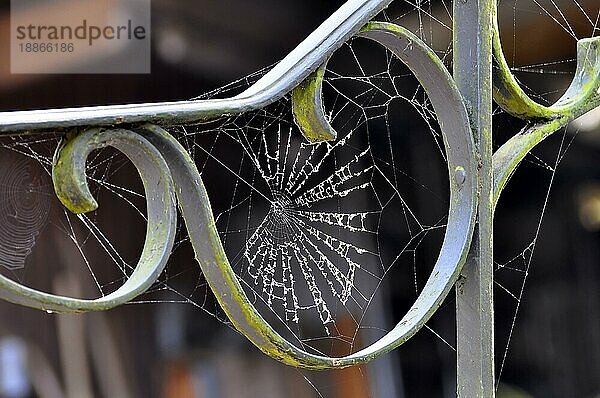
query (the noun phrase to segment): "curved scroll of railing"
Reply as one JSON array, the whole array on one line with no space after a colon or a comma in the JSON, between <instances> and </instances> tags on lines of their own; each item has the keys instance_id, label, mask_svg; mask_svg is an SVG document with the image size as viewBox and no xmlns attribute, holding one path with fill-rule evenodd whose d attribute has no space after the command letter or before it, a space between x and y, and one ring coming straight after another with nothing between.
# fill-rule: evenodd
<instances>
[{"instance_id":1,"label":"curved scroll of railing","mask_svg":"<svg viewBox=\"0 0 600 398\"><path fill-rule=\"evenodd\" d=\"M477 197L477 167L467 114L459 93L445 67L433 52L417 37L405 29L389 23L370 23L361 30L360 35L382 44L409 67L427 92L438 117L446 148L450 180L450 206L447 231L438 260L424 289L404 318L385 336L373 345L347 357L332 358L313 355L286 341L265 321L247 297L228 261L216 230L209 199L193 161L182 146L165 131L155 125L147 125L130 130L93 128L67 137L55 156L53 178L57 194L66 207L77 213L94 210L97 206L90 193L83 175L85 160L93 149L109 144L125 153L138 169L147 189L149 222L145 249L136 270L123 286L111 295L89 301L32 292L14 282L6 299L37 308L62 312L100 310L124 303L145 290L158 278L173 242L174 230L173 220L174 208L167 191L177 192L178 200L202 272L222 307L237 329L265 353L290 365L314 369L349 366L368 361L400 345L418 331L442 303L457 279L468 250L474 226ZM308 137L327 138L321 129L333 130L326 121L319 100L314 103L320 106L299 109L305 102L298 99L321 92L312 88L321 86L322 73L317 73L317 78L309 77L309 84L300 86L293 95L295 113L302 131ZM30 292L28 300L23 300L18 292ZM302 120L315 120L310 124Z\"/></svg>"},{"instance_id":2,"label":"curved scroll of railing","mask_svg":"<svg viewBox=\"0 0 600 398\"><path fill-rule=\"evenodd\" d=\"M500 147L493 156L494 168L494 204L498 199L508 180L520 163L533 148L553 133L559 130L575 119L600 105L600 37L579 40L577 44L577 68L571 84L562 97L554 104L550 106L545 106L536 102L525 93L510 70L502 49L497 18L497 6L494 2L493 13L494 20L493 39L493 88L494 100L506 111L515 116L530 122L530 124Z\"/></svg>"},{"instance_id":3,"label":"curved scroll of railing","mask_svg":"<svg viewBox=\"0 0 600 398\"><path fill-rule=\"evenodd\" d=\"M200 267L219 303L236 328L266 354L289 365L312 369L344 367L366 362L399 346L415 334L441 305L458 278L470 247L476 218L480 182L478 157L465 104L454 81L437 55L414 34L394 24L369 21L390 4L391 0L350 0L281 62L249 89L234 98L165 103L0 113L0 134L34 134L40 131L60 132L74 127L57 150L53 166L53 179L56 193L65 206L77 214L93 210L98 206L89 192L84 172L86 157L96 148L111 146L124 153L137 168L144 183L147 202L148 222L145 245L138 265L124 285L113 293L95 300L85 300L52 295L26 287L0 275L0 297L11 302L48 311L77 312L109 309L129 301L148 289L157 279L164 267L173 246L177 215L176 203L180 207ZM450 205L446 235L435 266L424 288L409 311L393 329L372 345L345 357L337 358L314 355L285 340L262 317L247 297L229 263L216 230L209 199L195 165L187 152L177 141L158 125L202 121L261 108L291 93L294 119L304 136L311 142L336 139L337 134L328 121L322 104L322 85L327 61L334 51L354 35L377 42L406 64L424 88L435 110L444 139L450 183ZM571 86L558 102L548 107L538 104L525 94L512 74L502 52L498 25L495 20L490 39L493 45L493 92L496 102L508 112L529 122L528 126L505 143L493 156L494 207L509 178L529 151L548 136L581 115L600 105L600 38L581 40L578 44L578 67ZM495 4L489 17L496 18Z\"/></svg>"},{"instance_id":4,"label":"curved scroll of railing","mask_svg":"<svg viewBox=\"0 0 600 398\"><path fill-rule=\"evenodd\" d=\"M69 209L76 213L81 213L93 210L98 207L87 186L85 171L85 163L88 155L95 149L107 146L112 146L124 153L137 168L144 184L148 213L148 220L145 244L141 257L134 271L125 283L113 293L95 300L77 299L45 293L22 285L3 275L0 275L0 298L14 303L47 311L64 312L77 312L106 310L122 304L136 297L148 289L162 273L173 247L176 229L177 215L172 181L168 173L168 167L158 151L143 138L120 129L106 130L92 129L74 139L68 139L58 150L53 169L53 177L56 192L60 199L69 205Z\"/></svg>"}]
</instances>

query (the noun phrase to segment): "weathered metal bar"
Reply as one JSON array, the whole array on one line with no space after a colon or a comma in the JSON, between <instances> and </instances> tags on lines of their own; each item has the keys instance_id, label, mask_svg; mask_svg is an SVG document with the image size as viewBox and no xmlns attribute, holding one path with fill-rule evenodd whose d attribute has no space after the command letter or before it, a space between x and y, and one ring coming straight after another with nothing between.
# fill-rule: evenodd
<instances>
[{"instance_id":1,"label":"weathered metal bar","mask_svg":"<svg viewBox=\"0 0 600 398\"><path fill-rule=\"evenodd\" d=\"M457 304L457 396L462 397L491 397L495 396L494 369L494 323L493 300L493 186L492 159L492 32L493 0L454 0L454 9L454 77L465 102L470 117L471 125L479 157L479 194L478 225L474 235L470 253L461 278L456 286Z\"/></svg>"},{"instance_id":2,"label":"weathered metal bar","mask_svg":"<svg viewBox=\"0 0 600 398\"><path fill-rule=\"evenodd\" d=\"M136 123L151 122L165 124L190 123L218 117L227 114L238 114L261 108L278 100L288 93L326 60L337 49L363 26L390 4L394 0L349 0L343 5L270 71L252 86L236 97L224 99L202 100L73 108L9 112L0 112L0 136L15 132L25 132L33 130L47 130L81 126L105 126L126 123Z\"/></svg>"},{"instance_id":3,"label":"weathered metal bar","mask_svg":"<svg viewBox=\"0 0 600 398\"><path fill-rule=\"evenodd\" d=\"M511 73L503 54L499 39L499 33L496 26L494 30L494 99L504 110L513 115L531 122L496 150L493 157L494 171L494 202L497 203L502 191L513 173L524 158L534 147L572 121L600 105L600 37L579 40L577 46L577 68L570 86L561 98L554 104L548 107L537 103L523 91L514 77Z\"/></svg>"},{"instance_id":4,"label":"weathered metal bar","mask_svg":"<svg viewBox=\"0 0 600 398\"><path fill-rule=\"evenodd\" d=\"M578 68L572 84L563 97L552 106L542 106L526 95L512 74L502 52L496 17L496 0L454 0L454 74L457 86L436 54L417 37L402 27L388 23L368 22L393 0L349 0L258 82L235 98L0 113L0 135L88 126L130 124L127 129L77 129L77 134L68 134L55 159L53 174L57 195L70 210L80 213L95 209L97 205L86 186L85 159L94 148L111 145L127 154L139 170L147 189L148 207L148 230L144 250L136 270L119 290L96 300L84 300L52 295L30 289L0 274L0 298L27 306L54 311L72 312L102 310L124 303L147 289L162 271L173 244L176 215L174 193L176 186L180 206L202 271L223 309L237 329L265 353L287 364L312 369L344 367L367 362L401 345L419 331L441 304L457 279L469 251L467 263L457 284L457 393L459 397L491 397L495 395L494 362L493 261L493 211L501 191L512 173L527 153L542 140L577 117L600 105L600 40L592 37L578 42ZM439 119L448 157L450 184L450 208L446 233L436 265L422 292L402 320L380 340L358 352L339 358L314 355L284 339L264 320L246 296L224 253L200 175L184 148L164 130L147 122L168 124L189 123L261 108L292 92L293 114L298 127L309 141L335 140L336 134L322 109L321 92L326 62L333 52L353 35L370 39L384 46L408 66L425 89ZM509 140L492 157L492 91L499 105L509 113L533 123ZM472 235L476 213L479 226Z\"/></svg>"},{"instance_id":5,"label":"weathered metal bar","mask_svg":"<svg viewBox=\"0 0 600 398\"><path fill-rule=\"evenodd\" d=\"M203 274L219 303L236 328L264 352L274 358L290 365L312 369L340 368L368 362L404 343L420 329L440 306L452 288L467 257L475 222L477 203L477 164L468 115L459 92L445 66L430 48L411 32L395 24L371 22L360 30L360 36L374 41L385 47L410 68L425 90L438 117L446 149L450 182L450 205L447 229L436 265L416 301L399 323L377 342L345 357L323 357L306 351L283 338L263 318L246 295L243 288L228 261L218 234L207 194L201 182L200 174L185 148L164 130L156 125L147 124L130 130L91 128L79 134L69 134L55 156L53 175L58 196L66 207L77 213L94 209L96 204L89 192L84 174L85 159L96 145L110 145L131 155L128 147L120 145L121 141L128 142L138 136L140 148L148 152L149 162L166 162L159 169L166 184L174 183L170 191L176 191L183 218L186 222L190 239ZM108 299L110 304L137 291L138 287L154 282L158 276L155 272L163 263L162 258L146 259L142 255L144 261L122 287L110 295L91 302L65 297L56 297L26 288L9 280L5 280L4 290L9 293L4 299L33 307L65 312L102 309ZM148 225L157 231L164 231L166 236L149 235L147 246L159 250L172 242L168 220L153 220L149 219ZM170 203L169 209L174 207L172 200L163 199L151 202ZM149 206L150 215L170 212L157 212ZM305 128L314 128L314 124L300 123ZM304 130L306 136L313 137L313 132ZM318 117L313 120L326 121L325 117ZM154 198L154 194L146 192L147 197ZM114 132L114 142L109 139Z\"/></svg>"},{"instance_id":6,"label":"weathered metal bar","mask_svg":"<svg viewBox=\"0 0 600 398\"><path fill-rule=\"evenodd\" d=\"M97 208L97 203L90 192L85 174L87 157L94 150L109 146L116 148L126 155L136 168L143 183L147 206L147 223L145 244L138 263L125 283L115 291L96 299L85 299L73 298L43 292L24 285L0 273L0 299L21 305L56 312L70 313L107 310L128 302L147 290L156 280L165 268L174 244L177 226L177 211L173 183L168 170L168 165L158 151L144 138L130 131L118 129L108 130L90 129L80 135L70 135L59 149L60 156L56 157L53 167L53 180L58 197L68 209L77 214L91 211Z\"/></svg>"}]
</instances>

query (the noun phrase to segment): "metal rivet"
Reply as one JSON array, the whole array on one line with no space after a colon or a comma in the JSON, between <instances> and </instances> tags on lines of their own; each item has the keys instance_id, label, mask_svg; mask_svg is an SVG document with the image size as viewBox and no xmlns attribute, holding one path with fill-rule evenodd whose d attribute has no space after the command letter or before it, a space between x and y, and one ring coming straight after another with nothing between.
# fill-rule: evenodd
<instances>
[{"instance_id":1,"label":"metal rivet","mask_svg":"<svg viewBox=\"0 0 600 398\"><path fill-rule=\"evenodd\" d=\"M466 179L466 173L465 169L461 166L457 166L459 167L456 167L454 176L456 184L460 186L461 186L465 183Z\"/></svg>"}]
</instances>

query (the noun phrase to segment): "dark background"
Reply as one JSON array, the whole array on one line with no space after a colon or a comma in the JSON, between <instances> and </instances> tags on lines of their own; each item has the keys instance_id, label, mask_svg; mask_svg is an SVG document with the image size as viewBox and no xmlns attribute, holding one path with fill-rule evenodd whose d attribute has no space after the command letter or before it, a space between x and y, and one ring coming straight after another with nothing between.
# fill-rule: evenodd
<instances>
[{"instance_id":1,"label":"dark background","mask_svg":"<svg viewBox=\"0 0 600 398\"><path fill-rule=\"evenodd\" d=\"M72 317L46 314L2 303L0 335L25 339L30 360L39 364L38 378L31 376L30 396L59 396L60 391L75 397L85 396L85 390L99 396L230 397L255 396L279 398L286 395L296 397L429 397L454 396L455 353L425 330L379 363L390 373L375 375L375 368L315 374L284 367L261 355L251 344L194 306L144 305L127 306L106 313ZM600 127L595 127L579 132L573 127L542 144L536 155L552 166L561 146L570 145L557 171L500 382L499 397L600 397L600 257L598 211L600 179ZM75 75L15 76L8 73L8 2L2 2L0 10L0 110L11 110L185 99L191 98L249 74L279 60L343 2L307 0L297 1L263 0L196 1L154 0L152 75ZM529 245L535 234L551 175L531 157L513 177L497 211L495 230L495 254L498 264L505 264ZM530 2L522 1L521 6L500 8L506 56L516 66L575 58L575 42L541 12L529 12ZM500 370L515 312L515 300L496 287L497 366ZM516 75L533 90L549 100L556 99L569 82L570 75L525 73ZM40 264L34 277L47 281L55 277L42 264L57 257L58 244L41 241L32 261ZM453 342L454 336L453 297L431 323L435 330ZM521 123L499 112L495 119L496 147L520 128ZM581 38L590 35L574 3L565 0L557 3ZM387 313L395 320L400 319L409 298L391 290ZM523 277L496 271L497 280L518 294ZM176 325L180 338L169 346L164 325ZM143 229L126 230L116 224L117 235L126 238L142 234ZM414 9L400 2L389 13L390 19ZM593 17L598 11L598 5L592 0L580 4ZM573 69L573 61L546 69ZM434 46L449 36L443 29L436 37ZM69 281L54 281L54 289L71 286ZM399 21L414 25L414 17Z\"/></svg>"}]
</instances>

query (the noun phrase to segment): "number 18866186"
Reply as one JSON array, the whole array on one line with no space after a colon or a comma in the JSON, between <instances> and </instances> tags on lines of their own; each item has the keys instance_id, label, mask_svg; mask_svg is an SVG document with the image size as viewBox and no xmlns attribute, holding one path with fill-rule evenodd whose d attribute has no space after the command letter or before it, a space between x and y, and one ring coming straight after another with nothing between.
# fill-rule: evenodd
<instances>
[{"instance_id":1,"label":"number 18866186","mask_svg":"<svg viewBox=\"0 0 600 398\"><path fill-rule=\"evenodd\" d=\"M25 53L70 53L74 52L75 48L73 43L45 43L30 42L26 43L20 43L19 46L20 52Z\"/></svg>"}]
</instances>

